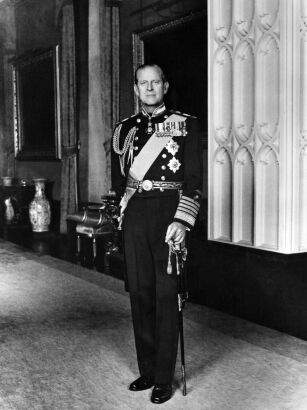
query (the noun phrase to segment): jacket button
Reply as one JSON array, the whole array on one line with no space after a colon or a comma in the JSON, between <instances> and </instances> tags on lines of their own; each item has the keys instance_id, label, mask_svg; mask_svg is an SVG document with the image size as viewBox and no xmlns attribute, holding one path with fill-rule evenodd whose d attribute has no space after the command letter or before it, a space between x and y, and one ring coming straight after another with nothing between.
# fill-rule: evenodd
<instances>
[{"instance_id":1,"label":"jacket button","mask_svg":"<svg viewBox=\"0 0 307 410\"><path fill-rule=\"evenodd\" d=\"M163 164L161 167L162 170L165 170L166 168L165 164L164 166Z\"/></svg>"},{"instance_id":2,"label":"jacket button","mask_svg":"<svg viewBox=\"0 0 307 410\"><path fill-rule=\"evenodd\" d=\"M165 181L163 180L165 180L165 176L161 176L161 180Z\"/></svg>"},{"instance_id":3,"label":"jacket button","mask_svg":"<svg viewBox=\"0 0 307 410\"><path fill-rule=\"evenodd\" d=\"M166 154L162 154L162 157L165 158L168 156Z\"/></svg>"}]
</instances>

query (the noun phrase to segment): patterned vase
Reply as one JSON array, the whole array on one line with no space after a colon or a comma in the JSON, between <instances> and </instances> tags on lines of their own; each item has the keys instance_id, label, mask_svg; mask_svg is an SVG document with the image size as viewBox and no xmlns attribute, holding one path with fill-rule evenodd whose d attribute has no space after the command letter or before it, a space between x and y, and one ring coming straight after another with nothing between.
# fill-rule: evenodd
<instances>
[{"instance_id":1,"label":"patterned vase","mask_svg":"<svg viewBox=\"0 0 307 410\"><path fill-rule=\"evenodd\" d=\"M49 230L49 226L51 218L50 204L45 195L45 187L46 179L42 178L34 178L33 181L35 185L35 195L32 201L29 206L29 213L30 221L32 225L32 230L35 232L44 232Z\"/></svg>"}]
</instances>

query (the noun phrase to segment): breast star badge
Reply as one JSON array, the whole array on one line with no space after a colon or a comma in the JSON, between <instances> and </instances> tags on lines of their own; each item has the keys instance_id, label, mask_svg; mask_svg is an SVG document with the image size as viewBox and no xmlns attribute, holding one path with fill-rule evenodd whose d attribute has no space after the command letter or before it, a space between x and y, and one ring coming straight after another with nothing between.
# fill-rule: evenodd
<instances>
[{"instance_id":1,"label":"breast star badge","mask_svg":"<svg viewBox=\"0 0 307 410\"><path fill-rule=\"evenodd\" d=\"M173 157L169 162L168 165L169 169L174 173L176 173L179 169L181 165L181 164L177 158Z\"/></svg>"},{"instance_id":2,"label":"breast star badge","mask_svg":"<svg viewBox=\"0 0 307 410\"><path fill-rule=\"evenodd\" d=\"M167 144L165 148L166 148L166 149L170 154L174 156L178 151L179 150L179 146L174 140L170 139L170 140Z\"/></svg>"}]
</instances>

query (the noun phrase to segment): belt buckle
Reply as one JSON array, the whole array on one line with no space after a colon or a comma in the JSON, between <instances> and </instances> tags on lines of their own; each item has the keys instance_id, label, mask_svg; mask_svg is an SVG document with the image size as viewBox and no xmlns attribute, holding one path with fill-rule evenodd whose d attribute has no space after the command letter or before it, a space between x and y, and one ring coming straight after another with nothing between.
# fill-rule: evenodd
<instances>
[{"instance_id":1,"label":"belt buckle","mask_svg":"<svg viewBox=\"0 0 307 410\"><path fill-rule=\"evenodd\" d=\"M141 185L142 189L146 191L151 191L153 188L153 182L149 180L144 180Z\"/></svg>"}]
</instances>

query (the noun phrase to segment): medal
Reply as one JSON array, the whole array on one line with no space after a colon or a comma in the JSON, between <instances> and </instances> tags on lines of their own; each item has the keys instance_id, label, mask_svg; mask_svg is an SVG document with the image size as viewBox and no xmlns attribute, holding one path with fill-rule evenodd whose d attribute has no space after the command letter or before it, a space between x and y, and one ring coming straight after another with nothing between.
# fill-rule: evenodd
<instances>
[{"instance_id":1,"label":"medal","mask_svg":"<svg viewBox=\"0 0 307 410\"><path fill-rule=\"evenodd\" d=\"M149 118L147 130L147 133L150 134L153 132L153 126L152 128L151 118Z\"/></svg>"},{"instance_id":2,"label":"medal","mask_svg":"<svg viewBox=\"0 0 307 410\"><path fill-rule=\"evenodd\" d=\"M178 151L179 149L179 145L172 139L170 139L170 140L167 144L165 148L166 148L166 149L170 154L174 156Z\"/></svg>"},{"instance_id":3,"label":"medal","mask_svg":"<svg viewBox=\"0 0 307 410\"><path fill-rule=\"evenodd\" d=\"M181 164L177 158L173 157L169 162L168 164L167 164L170 170L174 173L176 173L179 169L181 165Z\"/></svg>"}]
</instances>

